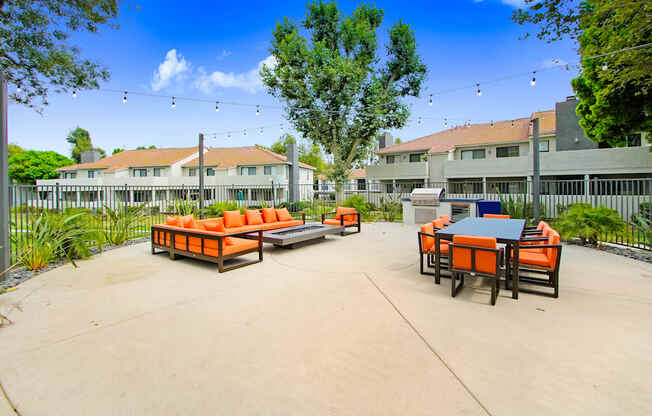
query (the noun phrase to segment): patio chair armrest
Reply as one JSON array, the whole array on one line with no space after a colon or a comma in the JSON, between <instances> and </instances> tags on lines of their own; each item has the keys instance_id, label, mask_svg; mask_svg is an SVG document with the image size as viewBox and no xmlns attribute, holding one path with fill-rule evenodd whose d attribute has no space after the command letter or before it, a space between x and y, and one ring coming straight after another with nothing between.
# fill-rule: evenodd
<instances>
[{"instance_id":1,"label":"patio chair armrest","mask_svg":"<svg viewBox=\"0 0 652 416\"><path fill-rule=\"evenodd\" d=\"M523 233L524 234L529 234L533 235L542 234L543 230L536 229L532 230L525 229Z\"/></svg>"},{"instance_id":2,"label":"patio chair armrest","mask_svg":"<svg viewBox=\"0 0 652 416\"><path fill-rule=\"evenodd\" d=\"M546 245L541 245L527 246L524 248L519 248L519 250L535 249L546 248L552 248L561 249L563 245L559 244L544 244Z\"/></svg>"},{"instance_id":3,"label":"patio chair armrest","mask_svg":"<svg viewBox=\"0 0 652 416\"><path fill-rule=\"evenodd\" d=\"M435 235L433 234L425 233L421 231L418 231L418 235L423 236L435 238Z\"/></svg>"},{"instance_id":4,"label":"patio chair armrest","mask_svg":"<svg viewBox=\"0 0 652 416\"><path fill-rule=\"evenodd\" d=\"M454 248L461 248L470 249L490 252L499 253L504 250L502 249L504 248L491 248L487 247L471 246L465 245L455 244L451 242L449 245L451 251Z\"/></svg>"},{"instance_id":5,"label":"patio chair armrest","mask_svg":"<svg viewBox=\"0 0 652 416\"><path fill-rule=\"evenodd\" d=\"M263 230L261 229L256 229L258 230L241 231L243 232L232 233L218 234L219 239L220 238L231 237L235 237L245 235L257 233L262 235Z\"/></svg>"},{"instance_id":6,"label":"patio chair armrest","mask_svg":"<svg viewBox=\"0 0 652 416\"><path fill-rule=\"evenodd\" d=\"M521 242L529 242L544 241L548 241L548 237L525 237L520 239Z\"/></svg>"}]
</instances>

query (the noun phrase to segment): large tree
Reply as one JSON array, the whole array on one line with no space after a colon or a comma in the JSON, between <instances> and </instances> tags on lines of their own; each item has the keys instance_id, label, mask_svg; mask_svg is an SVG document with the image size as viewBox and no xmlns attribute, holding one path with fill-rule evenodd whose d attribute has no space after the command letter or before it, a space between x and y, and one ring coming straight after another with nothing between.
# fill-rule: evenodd
<instances>
[{"instance_id":1,"label":"large tree","mask_svg":"<svg viewBox=\"0 0 652 416\"><path fill-rule=\"evenodd\" d=\"M367 150L380 130L403 127L409 116L409 109L402 99L406 97L418 97L427 70L416 50L415 36L409 25L399 21L394 23L388 31L388 42L382 57L378 52L377 32L382 23L384 12L373 6L362 4L349 16L342 15L335 2L316 1L308 3L306 16L299 26L285 17L273 31L271 50L276 65L263 67L261 74L268 91L285 102L287 118L302 135L322 147L327 154L332 155L333 165L331 176L339 188L346 179L349 171L357 161L365 157ZM302 28L310 34L310 39L304 38Z\"/></svg>"},{"instance_id":2,"label":"large tree","mask_svg":"<svg viewBox=\"0 0 652 416\"><path fill-rule=\"evenodd\" d=\"M610 52L642 45L652 42L652 3L648 0L620 0L616 1L600 0L579 1L565 0L525 0L526 8L514 12L513 20L519 24L534 23L538 28L537 37L551 42L568 37L578 42L582 73L571 82L580 103L576 110L586 135L594 141L612 146L624 146L630 133L646 132L652 135L652 48L648 47L612 54Z\"/></svg>"},{"instance_id":3,"label":"large tree","mask_svg":"<svg viewBox=\"0 0 652 416\"><path fill-rule=\"evenodd\" d=\"M9 158L9 176L15 183L26 184L33 184L39 179L54 179L60 177L56 170L57 168L74 164L74 161L53 151L44 151L26 150L15 153Z\"/></svg>"},{"instance_id":4,"label":"large tree","mask_svg":"<svg viewBox=\"0 0 652 416\"><path fill-rule=\"evenodd\" d=\"M96 62L81 57L79 49L66 42L72 32L83 32L96 33L101 25L110 24L117 15L118 9L118 0L0 0L0 70L15 87L10 96L15 101L40 110L42 105L48 105L47 97L52 87L56 92L63 91L98 88L99 82L108 80L109 74L105 68Z\"/></svg>"},{"instance_id":5,"label":"large tree","mask_svg":"<svg viewBox=\"0 0 652 416\"><path fill-rule=\"evenodd\" d=\"M72 145L71 156L77 163L81 163L81 155L85 152L91 150L97 151L102 159L106 154L103 149L94 147L93 146L89 132L83 128L77 127L69 132L68 136L66 137L66 141Z\"/></svg>"},{"instance_id":6,"label":"large tree","mask_svg":"<svg viewBox=\"0 0 652 416\"><path fill-rule=\"evenodd\" d=\"M298 143L297 147L298 153L298 158L300 162L310 165L316 168L315 174L322 173L326 171L329 165L324 161L320 147L316 144L302 143ZM280 137L277 141L273 143L271 147L267 147L260 145L257 146L270 150L278 154L285 155L287 154L287 148L289 144L297 141L295 137L287 133Z\"/></svg>"}]
</instances>

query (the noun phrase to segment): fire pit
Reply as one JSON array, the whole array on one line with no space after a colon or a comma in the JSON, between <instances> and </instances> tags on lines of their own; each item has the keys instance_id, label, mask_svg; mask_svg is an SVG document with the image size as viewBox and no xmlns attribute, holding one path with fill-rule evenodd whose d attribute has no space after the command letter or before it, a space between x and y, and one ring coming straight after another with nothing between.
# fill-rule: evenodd
<instances>
[{"instance_id":1,"label":"fire pit","mask_svg":"<svg viewBox=\"0 0 652 416\"><path fill-rule=\"evenodd\" d=\"M343 231L345 227L327 225L316 223L309 223L299 226L274 230L264 231L262 235L263 242L267 243L271 243L278 247L292 248L297 243L324 238L329 234L336 234ZM253 233L245 235L245 238L252 239L258 239L258 233Z\"/></svg>"}]
</instances>

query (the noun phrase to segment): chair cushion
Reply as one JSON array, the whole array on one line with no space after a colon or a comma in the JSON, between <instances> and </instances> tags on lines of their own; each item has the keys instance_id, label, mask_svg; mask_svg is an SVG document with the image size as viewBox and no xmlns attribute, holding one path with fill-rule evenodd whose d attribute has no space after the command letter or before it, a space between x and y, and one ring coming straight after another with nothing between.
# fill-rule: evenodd
<instances>
[{"instance_id":1,"label":"chair cushion","mask_svg":"<svg viewBox=\"0 0 652 416\"><path fill-rule=\"evenodd\" d=\"M499 214L489 214L487 213L482 216L485 218L504 219L510 219L510 217L509 215Z\"/></svg>"},{"instance_id":2,"label":"chair cushion","mask_svg":"<svg viewBox=\"0 0 652 416\"><path fill-rule=\"evenodd\" d=\"M325 219L323 223L324 224L329 225L338 226L342 225L339 219ZM346 219L343 223L344 226L350 226L357 225L357 222L353 221L346 221Z\"/></svg>"},{"instance_id":3,"label":"chair cushion","mask_svg":"<svg viewBox=\"0 0 652 416\"><path fill-rule=\"evenodd\" d=\"M277 215L278 221L284 222L293 220L293 218L289 213L287 209L288 208L282 208L280 209L276 209L276 213Z\"/></svg>"},{"instance_id":4,"label":"chair cushion","mask_svg":"<svg viewBox=\"0 0 652 416\"><path fill-rule=\"evenodd\" d=\"M421 247L423 251L429 251L433 249L436 240L432 237L421 235ZM432 223L421 225L420 229L421 233L434 234L434 229Z\"/></svg>"},{"instance_id":5,"label":"chair cushion","mask_svg":"<svg viewBox=\"0 0 652 416\"><path fill-rule=\"evenodd\" d=\"M263 224L263 218L261 214L258 210L252 210L246 209L245 211L246 221L248 225L254 225Z\"/></svg>"},{"instance_id":6,"label":"chair cushion","mask_svg":"<svg viewBox=\"0 0 652 416\"><path fill-rule=\"evenodd\" d=\"M234 210L232 211L224 211L224 224L226 228L231 228L240 227L244 225L241 214L239 210Z\"/></svg>"},{"instance_id":7,"label":"chair cushion","mask_svg":"<svg viewBox=\"0 0 652 416\"><path fill-rule=\"evenodd\" d=\"M534 252L530 250L519 250L519 264L528 264L545 267L550 267L550 262L546 254Z\"/></svg>"},{"instance_id":8,"label":"chair cushion","mask_svg":"<svg viewBox=\"0 0 652 416\"><path fill-rule=\"evenodd\" d=\"M351 207L344 207L338 206L336 212L336 216L335 218L339 220L342 215L345 214L354 214L357 212L355 208ZM344 215L344 220L347 221L351 221L356 222L357 220L357 216L355 215Z\"/></svg>"},{"instance_id":9,"label":"chair cushion","mask_svg":"<svg viewBox=\"0 0 652 416\"><path fill-rule=\"evenodd\" d=\"M205 221L202 223L205 229L208 231L220 233L225 233L226 230L223 223L223 218L217 218L219 219ZM224 237L224 241L226 245L233 245L233 237ZM205 243L209 240L206 240L205 242Z\"/></svg>"},{"instance_id":10,"label":"chair cushion","mask_svg":"<svg viewBox=\"0 0 652 416\"><path fill-rule=\"evenodd\" d=\"M445 240L440 240L440 254L448 254L449 252L449 245L447 241ZM435 253L435 251L434 244L433 243L433 247L426 251L433 254Z\"/></svg>"},{"instance_id":11,"label":"chair cushion","mask_svg":"<svg viewBox=\"0 0 652 416\"><path fill-rule=\"evenodd\" d=\"M258 229L268 230L284 228L292 227L304 224L301 220L293 220L291 221L279 222L279 221L271 223L267 223L257 226Z\"/></svg>"},{"instance_id":12,"label":"chair cushion","mask_svg":"<svg viewBox=\"0 0 652 416\"><path fill-rule=\"evenodd\" d=\"M472 268L471 253L471 249L463 248L453 247L453 268L462 270L475 271L492 274L496 273L497 254L493 252L483 251L479 250L475 251L475 270ZM453 236L453 244L465 245L475 247L496 248L496 239L489 237L481 237L458 235Z\"/></svg>"},{"instance_id":13,"label":"chair cushion","mask_svg":"<svg viewBox=\"0 0 652 416\"><path fill-rule=\"evenodd\" d=\"M179 217L179 227L188 228L192 228L187 225L193 224L192 223L194 220L194 216L191 214L188 215Z\"/></svg>"},{"instance_id":14,"label":"chair cushion","mask_svg":"<svg viewBox=\"0 0 652 416\"><path fill-rule=\"evenodd\" d=\"M446 228L446 222L440 218L440 219L433 220L432 223L434 228L441 229Z\"/></svg>"},{"instance_id":15,"label":"chair cushion","mask_svg":"<svg viewBox=\"0 0 652 416\"><path fill-rule=\"evenodd\" d=\"M449 224L450 222L450 216L446 215L440 215L439 220L443 221L444 224Z\"/></svg>"},{"instance_id":16,"label":"chair cushion","mask_svg":"<svg viewBox=\"0 0 652 416\"><path fill-rule=\"evenodd\" d=\"M181 227L182 225L178 216L167 216L166 219L166 225Z\"/></svg>"},{"instance_id":17,"label":"chair cushion","mask_svg":"<svg viewBox=\"0 0 652 416\"><path fill-rule=\"evenodd\" d=\"M277 218L276 211L274 208L263 208L262 211L262 216L265 223L272 223L277 222Z\"/></svg>"},{"instance_id":18,"label":"chair cushion","mask_svg":"<svg viewBox=\"0 0 652 416\"><path fill-rule=\"evenodd\" d=\"M258 241L239 238L232 238L234 244L223 246L223 255L227 255L232 254L249 249L256 248L258 247ZM218 257L218 246L216 240L211 241L209 240L205 240L204 245L204 254L214 257ZM190 248L189 251L196 253L201 253L201 246L199 245L190 244Z\"/></svg>"}]
</instances>

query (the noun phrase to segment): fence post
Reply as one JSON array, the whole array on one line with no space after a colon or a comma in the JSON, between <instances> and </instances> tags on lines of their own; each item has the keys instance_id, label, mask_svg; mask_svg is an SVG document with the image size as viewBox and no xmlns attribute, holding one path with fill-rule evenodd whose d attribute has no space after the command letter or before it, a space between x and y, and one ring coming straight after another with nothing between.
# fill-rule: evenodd
<instances>
[{"instance_id":1,"label":"fence post","mask_svg":"<svg viewBox=\"0 0 652 416\"><path fill-rule=\"evenodd\" d=\"M10 227L9 218L11 212L9 202L8 154L8 136L7 107L8 103L7 92L7 81L4 74L0 74L0 134L1 138L0 149L0 272L8 269L11 261L10 257L9 238ZM4 280L4 274L0 276Z\"/></svg>"},{"instance_id":2,"label":"fence post","mask_svg":"<svg viewBox=\"0 0 652 416\"><path fill-rule=\"evenodd\" d=\"M532 184L534 220L537 224L540 218L539 208L540 200L539 202L540 190L540 165L539 142L539 119L535 117L532 121L533 137L533 171Z\"/></svg>"}]
</instances>

